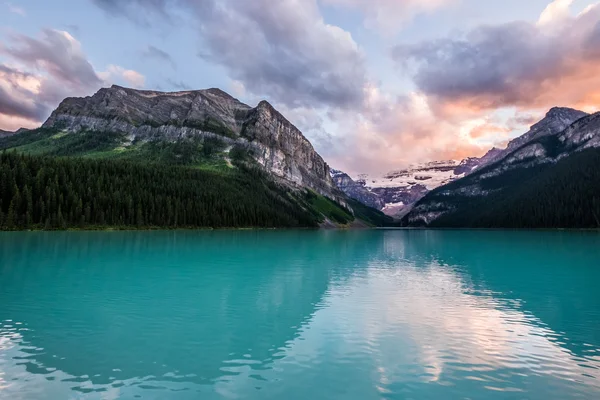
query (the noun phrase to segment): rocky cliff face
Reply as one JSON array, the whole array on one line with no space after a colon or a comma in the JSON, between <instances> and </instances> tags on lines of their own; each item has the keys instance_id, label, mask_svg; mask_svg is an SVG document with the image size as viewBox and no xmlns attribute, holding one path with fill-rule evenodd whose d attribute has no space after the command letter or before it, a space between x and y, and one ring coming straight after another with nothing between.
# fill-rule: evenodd
<instances>
[{"instance_id":1,"label":"rocky cliff face","mask_svg":"<svg viewBox=\"0 0 600 400\"><path fill-rule=\"evenodd\" d=\"M511 142L507 148L490 157L469 175L446 186L441 187L431 194L424 197L413 209L407 217L406 222L410 224L429 224L441 216L454 211L460 204L460 198L470 198L483 197L510 187L511 181L508 174L516 171L546 164L553 164L564 158L587 148L600 147L600 113L589 115L575 110L563 108L552 108L543 120L533 126L530 131Z\"/></svg>"},{"instance_id":2,"label":"rocky cliff face","mask_svg":"<svg viewBox=\"0 0 600 400\"><path fill-rule=\"evenodd\" d=\"M479 167L481 168L501 160L524 145L534 140L547 136L551 136L563 131L574 122L588 115L587 113L574 109L562 107L553 107L542 120L532 126L529 131L509 142L506 149L496 151L492 154L488 153L482 160ZM495 148L491 150L499 150Z\"/></svg>"},{"instance_id":3,"label":"rocky cliff face","mask_svg":"<svg viewBox=\"0 0 600 400\"><path fill-rule=\"evenodd\" d=\"M357 200L366 205L376 209L381 210L385 207L385 201L380 195L371 191L365 187L365 181L355 181L347 174L341 171L332 169L331 174L333 180L337 187L341 189L345 194L354 199Z\"/></svg>"},{"instance_id":4,"label":"rocky cliff face","mask_svg":"<svg viewBox=\"0 0 600 400\"><path fill-rule=\"evenodd\" d=\"M248 112L241 131L242 138L249 141L254 147L253 153L256 159L266 170L299 186L311 188L344 204L343 195L335 185L330 175L330 169L323 159L314 149L312 145L295 126L286 119L267 102L263 101Z\"/></svg>"},{"instance_id":5,"label":"rocky cliff face","mask_svg":"<svg viewBox=\"0 0 600 400\"><path fill-rule=\"evenodd\" d=\"M329 173L329 167L299 130L264 100L254 109L218 89L213 89L167 93L163 92L135 90L114 85L110 88L103 88L91 97L65 99L44 124L42 127L60 129L73 135L86 130L123 133L126 137L125 146L138 141L164 140L173 141L192 136L209 137L219 136L222 140L231 145L239 144L248 148L255 159L268 172L290 185L310 188L335 200L343 202L343 195L334 184Z\"/></svg>"}]
</instances>

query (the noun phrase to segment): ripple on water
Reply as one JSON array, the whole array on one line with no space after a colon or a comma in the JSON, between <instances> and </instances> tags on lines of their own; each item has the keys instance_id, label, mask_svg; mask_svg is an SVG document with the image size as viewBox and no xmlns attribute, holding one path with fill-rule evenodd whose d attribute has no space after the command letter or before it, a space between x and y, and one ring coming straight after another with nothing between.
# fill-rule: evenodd
<instances>
[{"instance_id":1,"label":"ripple on water","mask_svg":"<svg viewBox=\"0 0 600 400\"><path fill-rule=\"evenodd\" d=\"M600 302L595 285L599 280L600 241L594 236L570 234L478 232L281 232L170 232L7 234L0 241L0 398L22 399L88 398L107 399L143 397L186 398L334 398L355 399L524 398L539 399L600 398Z\"/></svg>"}]
</instances>

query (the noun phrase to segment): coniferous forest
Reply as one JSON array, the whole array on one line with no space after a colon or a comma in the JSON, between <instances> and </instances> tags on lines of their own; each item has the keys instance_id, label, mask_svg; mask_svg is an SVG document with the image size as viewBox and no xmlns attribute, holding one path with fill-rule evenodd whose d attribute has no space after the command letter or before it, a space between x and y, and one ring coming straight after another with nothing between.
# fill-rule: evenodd
<instances>
[{"instance_id":1,"label":"coniferous forest","mask_svg":"<svg viewBox=\"0 0 600 400\"><path fill-rule=\"evenodd\" d=\"M425 200L433 201L437 199L453 206L455 211L444 215L432 223L432 227L515 228L600 228L600 149L591 148L571 155L554 164L546 164L529 168L520 168L482 182L482 187L493 192L482 198L472 198L465 196L443 196L443 187L431 193Z\"/></svg>"},{"instance_id":2,"label":"coniferous forest","mask_svg":"<svg viewBox=\"0 0 600 400\"><path fill-rule=\"evenodd\" d=\"M224 227L316 227L320 216L306 207L301 196L295 197L268 179L261 170L241 167L226 173L165 164L147 164L125 161L83 159L25 155L10 151L0 154L0 227L7 230L87 228L94 227L150 228L155 227L171 228Z\"/></svg>"}]
</instances>

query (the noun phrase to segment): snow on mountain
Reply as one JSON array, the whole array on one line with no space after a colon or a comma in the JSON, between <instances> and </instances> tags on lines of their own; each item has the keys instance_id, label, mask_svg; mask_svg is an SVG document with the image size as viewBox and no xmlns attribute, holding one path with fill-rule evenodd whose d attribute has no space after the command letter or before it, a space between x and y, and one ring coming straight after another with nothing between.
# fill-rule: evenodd
<instances>
[{"instance_id":1,"label":"snow on mountain","mask_svg":"<svg viewBox=\"0 0 600 400\"><path fill-rule=\"evenodd\" d=\"M457 178L464 176L464 172L458 175L454 172L460 165L459 161L452 160L447 161L437 161L413 165L405 169L390 172L381 177L373 177L364 174L357 177L357 181L363 181L366 187L373 189L380 188L410 188L417 185L423 186L428 190L432 190Z\"/></svg>"}]
</instances>

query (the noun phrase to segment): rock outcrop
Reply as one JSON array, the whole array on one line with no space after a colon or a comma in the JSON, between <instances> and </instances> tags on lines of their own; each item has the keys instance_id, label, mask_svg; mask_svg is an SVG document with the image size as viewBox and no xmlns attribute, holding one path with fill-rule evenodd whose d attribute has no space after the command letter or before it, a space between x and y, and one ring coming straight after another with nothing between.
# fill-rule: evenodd
<instances>
[{"instance_id":1,"label":"rock outcrop","mask_svg":"<svg viewBox=\"0 0 600 400\"><path fill-rule=\"evenodd\" d=\"M381 210L385 207L385 202L380 195L371 191L365 187L365 181L355 181L347 174L339 170L331 169L331 175L334 182L337 186L340 189L348 196L366 205L376 209Z\"/></svg>"},{"instance_id":2,"label":"rock outcrop","mask_svg":"<svg viewBox=\"0 0 600 400\"><path fill-rule=\"evenodd\" d=\"M510 141L506 148L502 150L494 149L491 151L498 150L491 154L489 153L482 158L479 168L486 166L501 160L519 148L532 141L547 136L551 136L563 131L574 122L589 115L587 113L574 109L562 107L555 107L550 109L544 118L532 126L528 132Z\"/></svg>"},{"instance_id":3,"label":"rock outcrop","mask_svg":"<svg viewBox=\"0 0 600 400\"><path fill-rule=\"evenodd\" d=\"M122 133L126 138L125 146L138 141L165 140L174 141L193 136L210 137L218 136L229 145L239 144L250 149L253 156L266 171L289 185L310 188L326 196L343 203L344 196L334 184L327 164L298 129L265 101L260 102L254 109L219 89L214 89L174 92L135 90L114 85L100 90L92 96L83 98L66 98L42 126L46 128L60 129L72 135L84 131L113 132Z\"/></svg>"}]
</instances>

